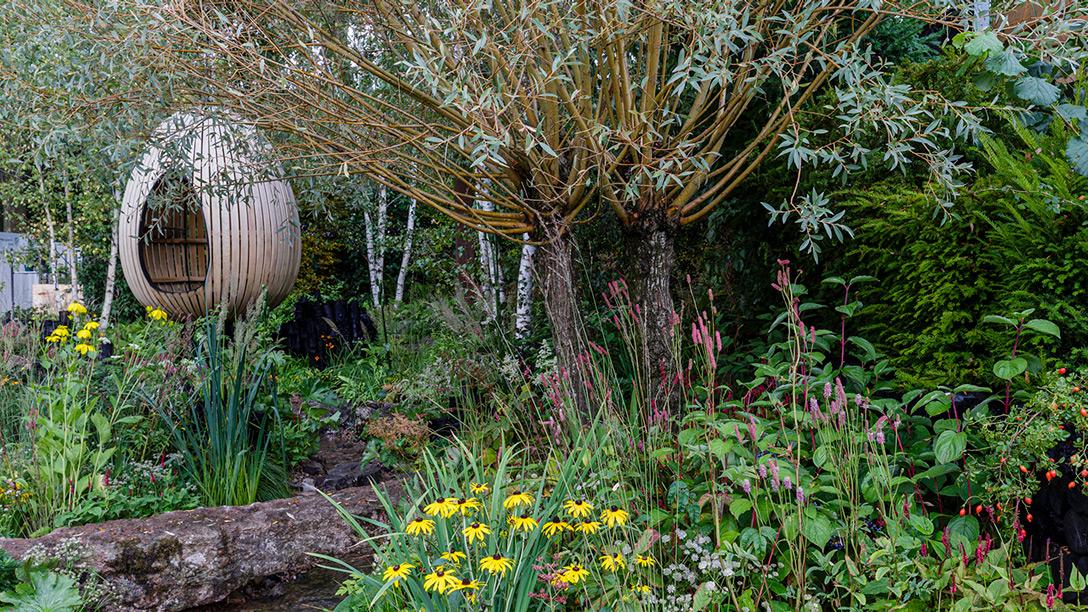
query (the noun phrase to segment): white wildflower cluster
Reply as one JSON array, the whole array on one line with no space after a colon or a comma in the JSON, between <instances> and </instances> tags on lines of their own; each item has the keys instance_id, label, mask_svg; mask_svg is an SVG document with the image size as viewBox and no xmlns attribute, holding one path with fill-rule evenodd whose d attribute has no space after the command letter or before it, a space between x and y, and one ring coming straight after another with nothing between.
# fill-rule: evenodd
<instances>
[{"instance_id":1,"label":"white wildflower cluster","mask_svg":"<svg viewBox=\"0 0 1088 612\"><path fill-rule=\"evenodd\" d=\"M719 594L731 588L733 581L746 575L759 575L765 571L754 556L725 542L717 551L711 538L704 534L691 536L682 530L677 530L674 535L664 535L661 543L668 544L675 542L676 557L674 561L663 565L664 588L662 592L649 595L646 601L658 609L668 611L686 611L692 608L694 593L700 588L712 594Z\"/></svg>"}]
</instances>

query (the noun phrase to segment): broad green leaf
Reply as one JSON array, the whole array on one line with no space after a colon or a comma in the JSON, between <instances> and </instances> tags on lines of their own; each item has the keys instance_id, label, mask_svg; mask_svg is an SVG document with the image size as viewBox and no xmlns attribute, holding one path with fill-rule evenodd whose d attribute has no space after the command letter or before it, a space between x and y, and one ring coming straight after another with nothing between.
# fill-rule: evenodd
<instances>
[{"instance_id":1,"label":"broad green leaf","mask_svg":"<svg viewBox=\"0 0 1088 612\"><path fill-rule=\"evenodd\" d=\"M1034 104L1045 106L1053 105L1059 99L1060 93L1060 89L1044 79L1038 77L1026 76L1019 79L1014 86L1014 92L1019 97Z\"/></svg>"},{"instance_id":2,"label":"broad green leaf","mask_svg":"<svg viewBox=\"0 0 1088 612\"><path fill-rule=\"evenodd\" d=\"M927 517L921 514L916 513L912 513L908 520L911 526L923 537L928 536L933 533L934 529L933 522Z\"/></svg>"},{"instance_id":3,"label":"broad green leaf","mask_svg":"<svg viewBox=\"0 0 1088 612\"><path fill-rule=\"evenodd\" d=\"M958 460L962 455L966 447L967 437L964 432L957 432L950 430L946 430L938 436L933 445L936 461L940 463L947 463Z\"/></svg>"},{"instance_id":4,"label":"broad green leaf","mask_svg":"<svg viewBox=\"0 0 1088 612\"><path fill-rule=\"evenodd\" d=\"M1082 134L1069 140L1066 147L1066 155L1070 164L1077 173L1083 176L1088 176L1088 138L1083 132Z\"/></svg>"},{"instance_id":5,"label":"broad green leaf","mask_svg":"<svg viewBox=\"0 0 1088 612\"><path fill-rule=\"evenodd\" d=\"M1032 330L1053 336L1060 339L1061 335L1058 326L1049 320L1041 319L1033 319L1025 323L1025 327Z\"/></svg>"},{"instance_id":6,"label":"broad green leaf","mask_svg":"<svg viewBox=\"0 0 1088 612\"><path fill-rule=\"evenodd\" d=\"M1027 71L1027 70L1020 62L1014 53L1010 50L1002 51L1004 52L991 54L986 61L986 68L992 72L1006 76L1017 76Z\"/></svg>"},{"instance_id":7,"label":"broad green leaf","mask_svg":"<svg viewBox=\"0 0 1088 612\"><path fill-rule=\"evenodd\" d=\"M994 364L993 369L994 375L1003 380L1009 380L1023 373L1027 368L1028 364L1026 360L1021 357L999 361Z\"/></svg>"},{"instance_id":8,"label":"broad green leaf","mask_svg":"<svg viewBox=\"0 0 1088 612\"><path fill-rule=\"evenodd\" d=\"M829 518L811 506L805 509L802 527L804 535L812 544L821 549L825 547L830 540L834 533L834 528Z\"/></svg>"},{"instance_id":9,"label":"broad green leaf","mask_svg":"<svg viewBox=\"0 0 1088 612\"><path fill-rule=\"evenodd\" d=\"M964 45L964 51L970 55L978 57L990 53L1000 53L1004 48L1003 44L993 31L980 32Z\"/></svg>"}]
</instances>

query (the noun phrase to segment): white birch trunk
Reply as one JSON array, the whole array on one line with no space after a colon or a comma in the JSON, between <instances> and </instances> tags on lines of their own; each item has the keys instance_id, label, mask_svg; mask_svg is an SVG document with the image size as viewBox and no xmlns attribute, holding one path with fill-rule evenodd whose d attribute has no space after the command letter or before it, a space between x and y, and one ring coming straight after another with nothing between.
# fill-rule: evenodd
<instances>
[{"instance_id":1,"label":"white birch trunk","mask_svg":"<svg viewBox=\"0 0 1088 612\"><path fill-rule=\"evenodd\" d=\"M415 223L417 201L412 200L409 207L405 237L401 262L396 285L395 298L395 303L402 303L404 294L407 274L410 265Z\"/></svg>"},{"instance_id":2,"label":"white birch trunk","mask_svg":"<svg viewBox=\"0 0 1088 612\"><path fill-rule=\"evenodd\" d=\"M499 305L502 301L501 292L501 274L498 270L498 263L496 249L490 234L483 232L478 232L478 256L482 272L480 285L481 297L484 304L485 322L490 322L496 319ZM477 199L477 206L481 211L490 212L494 211L494 205L489 198Z\"/></svg>"},{"instance_id":3,"label":"white birch trunk","mask_svg":"<svg viewBox=\"0 0 1088 612\"><path fill-rule=\"evenodd\" d=\"M974 0L973 5L973 31L980 32L987 30L991 27L991 23L990 12L991 4L990 0Z\"/></svg>"},{"instance_id":4,"label":"white birch trunk","mask_svg":"<svg viewBox=\"0 0 1088 612\"><path fill-rule=\"evenodd\" d=\"M388 205L387 190L385 186L379 187L378 203L375 221L371 217L369 211L364 211L364 218L369 274L373 306L379 309L383 295L383 291L384 247Z\"/></svg>"},{"instance_id":5,"label":"white birch trunk","mask_svg":"<svg viewBox=\"0 0 1088 612\"><path fill-rule=\"evenodd\" d=\"M531 244L523 244L521 252L518 273L514 333L516 338L520 340L527 338L531 332L531 324L534 272L533 260L537 247ZM522 239L529 240L529 234L524 234Z\"/></svg>"},{"instance_id":6,"label":"white birch trunk","mask_svg":"<svg viewBox=\"0 0 1088 612\"><path fill-rule=\"evenodd\" d=\"M114 214L111 236L111 240L104 293L102 304L102 310L99 323L102 330L106 329L109 325L116 284L118 253L118 239L120 215L120 194L117 194L118 206Z\"/></svg>"}]
</instances>

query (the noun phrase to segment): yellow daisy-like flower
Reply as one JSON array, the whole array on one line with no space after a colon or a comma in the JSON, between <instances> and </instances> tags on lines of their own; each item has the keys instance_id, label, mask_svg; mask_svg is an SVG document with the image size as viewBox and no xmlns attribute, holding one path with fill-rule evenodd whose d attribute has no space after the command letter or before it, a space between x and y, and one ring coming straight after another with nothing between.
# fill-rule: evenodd
<instances>
[{"instance_id":1,"label":"yellow daisy-like flower","mask_svg":"<svg viewBox=\"0 0 1088 612\"><path fill-rule=\"evenodd\" d=\"M651 592L651 588L649 585L641 584L636 584L631 587L631 591L637 594L647 594Z\"/></svg>"},{"instance_id":2,"label":"yellow daisy-like flower","mask_svg":"<svg viewBox=\"0 0 1088 612\"><path fill-rule=\"evenodd\" d=\"M64 325L60 325L53 330L52 334L60 338L65 338L69 337L70 333L68 326Z\"/></svg>"},{"instance_id":3,"label":"yellow daisy-like flower","mask_svg":"<svg viewBox=\"0 0 1088 612\"><path fill-rule=\"evenodd\" d=\"M87 329L81 329L76 333L76 337L81 340L85 341L89 341L92 337L92 332Z\"/></svg>"},{"instance_id":4,"label":"yellow daisy-like flower","mask_svg":"<svg viewBox=\"0 0 1088 612\"><path fill-rule=\"evenodd\" d=\"M430 519L425 519L421 517L417 517L407 524L405 531L410 535L430 535L434 533L435 529L435 522Z\"/></svg>"},{"instance_id":5,"label":"yellow daisy-like flower","mask_svg":"<svg viewBox=\"0 0 1088 612\"><path fill-rule=\"evenodd\" d=\"M383 573L383 579L387 582L397 582L407 577L415 566L411 564L405 563L387 567Z\"/></svg>"},{"instance_id":6,"label":"yellow daisy-like flower","mask_svg":"<svg viewBox=\"0 0 1088 612\"><path fill-rule=\"evenodd\" d=\"M542 531L546 537L553 537L565 531L573 531L574 529L570 523L558 517L545 522L542 526Z\"/></svg>"},{"instance_id":7,"label":"yellow daisy-like flower","mask_svg":"<svg viewBox=\"0 0 1088 612\"><path fill-rule=\"evenodd\" d=\"M471 483L470 488L471 493L478 495L483 495L487 494L490 490L488 485L479 483Z\"/></svg>"},{"instance_id":8,"label":"yellow daisy-like flower","mask_svg":"<svg viewBox=\"0 0 1088 612\"><path fill-rule=\"evenodd\" d=\"M593 508L592 504L584 500L567 500L563 505L564 508L571 517L578 518L588 517L590 514Z\"/></svg>"},{"instance_id":9,"label":"yellow daisy-like flower","mask_svg":"<svg viewBox=\"0 0 1088 612\"><path fill-rule=\"evenodd\" d=\"M620 569L626 568L626 562L621 553L616 553L614 554L601 556L599 560L602 568L610 572L614 572Z\"/></svg>"},{"instance_id":10,"label":"yellow daisy-like flower","mask_svg":"<svg viewBox=\"0 0 1088 612\"><path fill-rule=\"evenodd\" d=\"M538 524L537 520L526 513L521 516L511 516L508 521L514 530L528 532L532 531Z\"/></svg>"},{"instance_id":11,"label":"yellow daisy-like flower","mask_svg":"<svg viewBox=\"0 0 1088 612\"><path fill-rule=\"evenodd\" d=\"M459 551L449 551L441 554L440 557L444 560L451 563L451 564L458 565L466 558L466 553Z\"/></svg>"},{"instance_id":12,"label":"yellow daisy-like flower","mask_svg":"<svg viewBox=\"0 0 1088 612\"><path fill-rule=\"evenodd\" d=\"M482 505L478 499L474 497L469 498L460 498L455 501L455 507L462 515L466 516L471 513L482 508Z\"/></svg>"},{"instance_id":13,"label":"yellow daisy-like flower","mask_svg":"<svg viewBox=\"0 0 1088 612\"><path fill-rule=\"evenodd\" d=\"M85 356L88 354L95 354L96 350L93 345L88 344L84 343L78 343L74 348L80 355Z\"/></svg>"},{"instance_id":14,"label":"yellow daisy-like flower","mask_svg":"<svg viewBox=\"0 0 1088 612\"><path fill-rule=\"evenodd\" d=\"M67 310L70 313L74 315L83 315L88 313L87 308L78 301L75 301L68 305Z\"/></svg>"},{"instance_id":15,"label":"yellow daisy-like flower","mask_svg":"<svg viewBox=\"0 0 1088 612\"><path fill-rule=\"evenodd\" d=\"M628 512L614 505L602 511L600 519L609 527L620 526L625 524L629 517Z\"/></svg>"},{"instance_id":16,"label":"yellow daisy-like flower","mask_svg":"<svg viewBox=\"0 0 1088 612\"><path fill-rule=\"evenodd\" d=\"M49 343L57 343L62 342L63 338L55 334L51 334L46 337L45 341Z\"/></svg>"},{"instance_id":17,"label":"yellow daisy-like flower","mask_svg":"<svg viewBox=\"0 0 1088 612\"><path fill-rule=\"evenodd\" d=\"M601 527L601 523L597 521L585 521L577 524L576 529L582 533L588 535L597 533Z\"/></svg>"},{"instance_id":18,"label":"yellow daisy-like flower","mask_svg":"<svg viewBox=\"0 0 1088 612\"><path fill-rule=\"evenodd\" d=\"M503 575L513 567L513 561L499 553L485 557L480 561L480 568L492 574L498 574Z\"/></svg>"},{"instance_id":19,"label":"yellow daisy-like flower","mask_svg":"<svg viewBox=\"0 0 1088 612\"><path fill-rule=\"evenodd\" d=\"M523 505L527 506L533 504L533 497L528 493L516 491L504 500L503 505L506 510L511 510Z\"/></svg>"},{"instance_id":20,"label":"yellow daisy-like flower","mask_svg":"<svg viewBox=\"0 0 1088 612\"><path fill-rule=\"evenodd\" d=\"M84 326L84 328L92 332L100 328L100 324L96 321L88 321Z\"/></svg>"},{"instance_id":21,"label":"yellow daisy-like flower","mask_svg":"<svg viewBox=\"0 0 1088 612\"><path fill-rule=\"evenodd\" d=\"M425 590L430 591L437 591L440 595L445 593L461 582L452 573L445 571L444 566L439 566L433 571L425 576L424 583Z\"/></svg>"},{"instance_id":22,"label":"yellow daisy-like flower","mask_svg":"<svg viewBox=\"0 0 1088 612\"><path fill-rule=\"evenodd\" d=\"M656 563L655 559L649 555L635 555L635 564L640 567L653 567Z\"/></svg>"},{"instance_id":23,"label":"yellow daisy-like flower","mask_svg":"<svg viewBox=\"0 0 1088 612\"><path fill-rule=\"evenodd\" d=\"M477 591L483 586L483 582L473 579L465 578L460 580L459 580L457 584L451 587L451 591ZM471 595L475 595L472 593L465 593L466 599Z\"/></svg>"},{"instance_id":24,"label":"yellow daisy-like flower","mask_svg":"<svg viewBox=\"0 0 1088 612\"><path fill-rule=\"evenodd\" d=\"M149 305L147 308L147 314L149 318L155 321L163 321L167 320L168 316L166 311L160 308L151 308Z\"/></svg>"},{"instance_id":25,"label":"yellow daisy-like flower","mask_svg":"<svg viewBox=\"0 0 1088 612\"><path fill-rule=\"evenodd\" d=\"M431 503L424 507L424 512L431 516L440 516L443 518L449 518L458 512L457 498L451 497L447 497Z\"/></svg>"},{"instance_id":26,"label":"yellow daisy-like flower","mask_svg":"<svg viewBox=\"0 0 1088 612\"><path fill-rule=\"evenodd\" d=\"M574 585L584 580L589 576L589 572L580 564L574 564L565 566L559 574L560 580L569 584Z\"/></svg>"},{"instance_id":27,"label":"yellow daisy-like flower","mask_svg":"<svg viewBox=\"0 0 1088 612\"><path fill-rule=\"evenodd\" d=\"M470 545L477 539L483 544L485 536L491 533L491 530L488 525L478 522L474 522L465 527L462 532Z\"/></svg>"}]
</instances>

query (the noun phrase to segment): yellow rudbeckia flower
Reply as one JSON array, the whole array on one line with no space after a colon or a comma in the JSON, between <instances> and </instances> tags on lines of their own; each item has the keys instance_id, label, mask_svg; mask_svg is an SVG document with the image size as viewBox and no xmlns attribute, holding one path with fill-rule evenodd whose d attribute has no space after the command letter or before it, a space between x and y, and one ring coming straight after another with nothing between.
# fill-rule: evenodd
<instances>
[{"instance_id":1,"label":"yellow rudbeckia flower","mask_svg":"<svg viewBox=\"0 0 1088 612\"><path fill-rule=\"evenodd\" d=\"M599 560L602 568L610 572L614 572L620 569L626 568L626 562L621 553L616 553L614 554L601 556Z\"/></svg>"},{"instance_id":2,"label":"yellow rudbeckia flower","mask_svg":"<svg viewBox=\"0 0 1088 612\"><path fill-rule=\"evenodd\" d=\"M511 559L506 557L499 553L481 559L480 564L480 568L492 574L498 574L503 575L514 566Z\"/></svg>"},{"instance_id":3,"label":"yellow rudbeckia flower","mask_svg":"<svg viewBox=\"0 0 1088 612\"><path fill-rule=\"evenodd\" d=\"M542 531L546 537L553 537L565 531L573 531L574 529L570 523L558 517L546 522L542 525Z\"/></svg>"},{"instance_id":4,"label":"yellow rudbeckia flower","mask_svg":"<svg viewBox=\"0 0 1088 612\"><path fill-rule=\"evenodd\" d=\"M460 498L455 501L455 507L464 517L471 513L482 508L482 505L478 499L474 497L469 498Z\"/></svg>"},{"instance_id":5,"label":"yellow rudbeckia flower","mask_svg":"<svg viewBox=\"0 0 1088 612\"><path fill-rule=\"evenodd\" d=\"M577 530L584 534L595 534L601 527L601 523L597 521L585 521L577 524L576 526Z\"/></svg>"},{"instance_id":6,"label":"yellow rudbeckia flower","mask_svg":"<svg viewBox=\"0 0 1088 612\"><path fill-rule=\"evenodd\" d=\"M489 526L485 524L477 522L474 522L465 527L462 532L470 545L477 539L483 544L485 536L491 533Z\"/></svg>"},{"instance_id":7,"label":"yellow rudbeckia flower","mask_svg":"<svg viewBox=\"0 0 1088 612\"><path fill-rule=\"evenodd\" d=\"M651 587L647 585L643 584L637 584L631 587L631 591L637 594L647 594L651 592Z\"/></svg>"},{"instance_id":8,"label":"yellow rudbeckia flower","mask_svg":"<svg viewBox=\"0 0 1088 612\"><path fill-rule=\"evenodd\" d=\"M523 514L522 516L510 516L509 521L515 531L521 530L519 531L530 532L539 524L534 518L527 514Z\"/></svg>"},{"instance_id":9,"label":"yellow rudbeckia flower","mask_svg":"<svg viewBox=\"0 0 1088 612\"><path fill-rule=\"evenodd\" d=\"M629 517L628 512L614 505L602 511L600 519L609 527L620 526L625 524Z\"/></svg>"},{"instance_id":10,"label":"yellow rudbeckia flower","mask_svg":"<svg viewBox=\"0 0 1088 612\"><path fill-rule=\"evenodd\" d=\"M653 567L656 563L655 559L649 555L636 555L635 560L635 565L642 567Z\"/></svg>"},{"instance_id":11,"label":"yellow rudbeckia flower","mask_svg":"<svg viewBox=\"0 0 1088 612\"><path fill-rule=\"evenodd\" d=\"M458 551L449 551L441 554L440 556L442 559L455 565L459 565L466 557L465 553Z\"/></svg>"},{"instance_id":12,"label":"yellow rudbeckia flower","mask_svg":"<svg viewBox=\"0 0 1088 612\"><path fill-rule=\"evenodd\" d=\"M589 576L589 572L580 564L573 564L564 567L558 576L561 581L572 585L575 585L584 580Z\"/></svg>"},{"instance_id":13,"label":"yellow rudbeckia flower","mask_svg":"<svg viewBox=\"0 0 1088 612\"><path fill-rule=\"evenodd\" d=\"M503 505L506 510L511 510L523 505L527 506L533 504L533 498L531 494L519 491L516 491L504 500Z\"/></svg>"},{"instance_id":14,"label":"yellow rudbeckia flower","mask_svg":"<svg viewBox=\"0 0 1088 612\"><path fill-rule=\"evenodd\" d=\"M411 564L405 563L387 567L383 573L383 579L387 582L398 582L402 579L407 577L415 566Z\"/></svg>"},{"instance_id":15,"label":"yellow rudbeckia flower","mask_svg":"<svg viewBox=\"0 0 1088 612\"><path fill-rule=\"evenodd\" d=\"M584 500L567 500L563 505L564 508L571 517L578 518L588 517L593 509L593 505Z\"/></svg>"},{"instance_id":16,"label":"yellow rudbeckia flower","mask_svg":"<svg viewBox=\"0 0 1088 612\"><path fill-rule=\"evenodd\" d=\"M444 567L440 566L433 571L425 576L424 583L425 590L430 591L437 591L439 594L443 594L452 589L452 587L460 582L452 573L445 571Z\"/></svg>"},{"instance_id":17,"label":"yellow rudbeckia flower","mask_svg":"<svg viewBox=\"0 0 1088 612\"><path fill-rule=\"evenodd\" d=\"M430 535L434 533L435 527L434 520L417 517L407 524L405 531L410 535Z\"/></svg>"},{"instance_id":18,"label":"yellow rudbeckia flower","mask_svg":"<svg viewBox=\"0 0 1088 612\"><path fill-rule=\"evenodd\" d=\"M457 502L457 498L451 497L447 497L431 503L424 507L424 512L431 516L440 516L443 518L449 518L458 512Z\"/></svg>"},{"instance_id":19,"label":"yellow rudbeckia flower","mask_svg":"<svg viewBox=\"0 0 1088 612\"><path fill-rule=\"evenodd\" d=\"M470 488L470 492L475 495L482 495L487 494L490 490L488 484L476 483L471 483Z\"/></svg>"}]
</instances>

